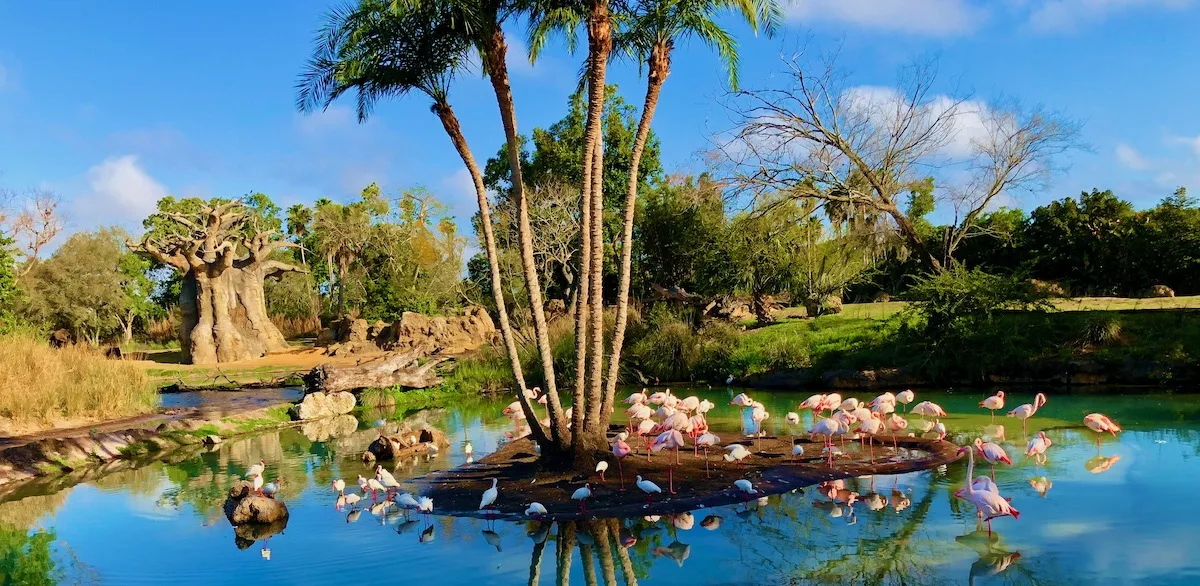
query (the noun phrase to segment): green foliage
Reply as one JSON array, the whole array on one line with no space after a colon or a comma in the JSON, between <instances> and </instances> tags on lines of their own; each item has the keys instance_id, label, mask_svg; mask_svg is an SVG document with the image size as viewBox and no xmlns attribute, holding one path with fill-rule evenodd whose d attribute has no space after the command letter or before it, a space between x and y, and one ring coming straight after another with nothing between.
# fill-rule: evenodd
<instances>
[{"instance_id":1,"label":"green foliage","mask_svg":"<svg viewBox=\"0 0 1200 586\"><path fill-rule=\"evenodd\" d=\"M0 525L0 585L27 585L31 586L44 585L50 586L58 583L58 572L51 556L51 546L55 539L55 533L41 529L29 532L22 528L5 525Z\"/></svg>"},{"instance_id":2,"label":"green foliage","mask_svg":"<svg viewBox=\"0 0 1200 586\"><path fill-rule=\"evenodd\" d=\"M109 229L90 233L76 233L60 246L50 258L39 264L27 275L26 288L29 298L27 311L33 318L55 327L69 328L77 337L96 341L117 331L126 320L131 320L130 314L149 311L151 284L142 270L149 265L131 257L123 248L120 232Z\"/></svg>"},{"instance_id":3,"label":"green foliage","mask_svg":"<svg viewBox=\"0 0 1200 586\"><path fill-rule=\"evenodd\" d=\"M17 305L22 295L17 283L16 257L12 240L0 234L0 333L15 326L20 321L17 315Z\"/></svg>"},{"instance_id":4,"label":"green foliage","mask_svg":"<svg viewBox=\"0 0 1200 586\"><path fill-rule=\"evenodd\" d=\"M919 278L907 294L911 302L906 311L923 320L923 332L939 340L952 341L966 340L982 325L993 320L998 313L1009 310L1046 311L1051 307L1043 295L1024 279L989 274L976 269L954 268L936 275Z\"/></svg>"},{"instance_id":5,"label":"green foliage","mask_svg":"<svg viewBox=\"0 0 1200 586\"><path fill-rule=\"evenodd\" d=\"M1100 315L1086 320L1083 326L1080 339L1082 345L1101 345L1113 343L1120 340L1122 332L1121 321L1110 315Z\"/></svg>"},{"instance_id":6,"label":"green foliage","mask_svg":"<svg viewBox=\"0 0 1200 586\"><path fill-rule=\"evenodd\" d=\"M1053 202L1032 212L1025 237L1029 245L1029 252L1035 260L1035 276L1045 279L1065 281L1071 285L1072 290L1111 295L1138 285L1130 280L1136 276L1129 269L1137 252L1128 245L1137 231L1137 218L1132 205L1118 198L1110 191L1095 190L1080 195L1079 200L1067 199Z\"/></svg>"},{"instance_id":7,"label":"green foliage","mask_svg":"<svg viewBox=\"0 0 1200 586\"><path fill-rule=\"evenodd\" d=\"M678 286L689 292L705 295L714 295L728 291L728 279L722 268L728 264L724 240L727 232L727 224L720 186L705 176L694 179L689 177L681 181L667 180L639 193L640 208L635 218L636 266L635 283L644 295L651 293L651 285Z\"/></svg>"}]
</instances>

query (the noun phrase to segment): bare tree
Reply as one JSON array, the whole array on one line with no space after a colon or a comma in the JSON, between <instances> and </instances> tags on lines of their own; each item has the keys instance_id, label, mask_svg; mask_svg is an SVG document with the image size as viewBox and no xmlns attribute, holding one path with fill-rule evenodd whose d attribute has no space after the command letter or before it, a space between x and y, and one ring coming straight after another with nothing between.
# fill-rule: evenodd
<instances>
[{"instance_id":1,"label":"bare tree","mask_svg":"<svg viewBox=\"0 0 1200 586\"><path fill-rule=\"evenodd\" d=\"M20 272L21 277L27 274L35 265L43 249L61 233L64 228L64 222L59 212L60 200L57 194L47 190L35 188L22 193L6 190L0 193L0 235L6 235L18 242L23 260L23 266Z\"/></svg>"},{"instance_id":2,"label":"bare tree","mask_svg":"<svg viewBox=\"0 0 1200 586\"><path fill-rule=\"evenodd\" d=\"M735 124L734 131L717 145L733 184L757 197L780 192L803 198L814 198L832 206L882 215L892 222L912 252L932 271L941 271L962 239L973 233L978 216L1002 196L1041 188L1054 170L1057 156L1078 145L1079 124L1042 108L1024 108L1012 100L991 104L935 93L937 71L935 62L920 62L903 68L896 89L852 85L833 57L814 61L802 53L785 59L785 87L731 92L728 107ZM901 207L900 199L913 183L929 175L937 178L937 197L954 209L954 222L942 243L928 243Z\"/></svg>"}]
</instances>

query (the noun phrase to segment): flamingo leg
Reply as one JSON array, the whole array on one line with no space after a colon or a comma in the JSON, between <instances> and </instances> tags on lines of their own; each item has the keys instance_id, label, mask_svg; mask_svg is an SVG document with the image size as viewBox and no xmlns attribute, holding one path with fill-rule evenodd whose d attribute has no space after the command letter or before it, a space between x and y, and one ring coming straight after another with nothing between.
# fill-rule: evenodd
<instances>
[{"instance_id":1,"label":"flamingo leg","mask_svg":"<svg viewBox=\"0 0 1200 586\"><path fill-rule=\"evenodd\" d=\"M618 467L620 479L620 492L625 490L623 482L623 471L621 462L623 458L617 458L618 462Z\"/></svg>"},{"instance_id":2,"label":"flamingo leg","mask_svg":"<svg viewBox=\"0 0 1200 586\"><path fill-rule=\"evenodd\" d=\"M995 410L991 410L991 421L994 425L995 415Z\"/></svg>"},{"instance_id":3,"label":"flamingo leg","mask_svg":"<svg viewBox=\"0 0 1200 586\"><path fill-rule=\"evenodd\" d=\"M677 494L673 487L673 466L669 464L669 490L670 494Z\"/></svg>"}]
</instances>

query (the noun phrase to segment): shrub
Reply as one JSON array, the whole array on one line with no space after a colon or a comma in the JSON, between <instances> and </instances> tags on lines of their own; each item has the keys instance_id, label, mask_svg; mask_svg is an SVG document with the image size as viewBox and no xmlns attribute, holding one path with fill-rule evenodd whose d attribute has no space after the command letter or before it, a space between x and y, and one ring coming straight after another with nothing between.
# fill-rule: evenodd
<instances>
[{"instance_id":1,"label":"shrub","mask_svg":"<svg viewBox=\"0 0 1200 586\"><path fill-rule=\"evenodd\" d=\"M49 422L63 418L105 419L139 414L152 410L157 402L157 394L150 386L145 372L137 366L123 361L106 359L99 351L89 349L81 345L57 349L50 348L43 339L28 332L19 332L0 336L0 416L24 422L34 421Z\"/></svg>"},{"instance_id":2,"label":"shrub","mask_svg":"<svg viewBox=\"0 0 1200 586\"><path fill-rule=\"evenodd\" d=\"M1103 345L1120 341L1122 332L1122 324L1115 316L1103 316L1090 317L1085 321L1081 331L1080 340L1080 345Z\"/></svg>"}]
</instances>

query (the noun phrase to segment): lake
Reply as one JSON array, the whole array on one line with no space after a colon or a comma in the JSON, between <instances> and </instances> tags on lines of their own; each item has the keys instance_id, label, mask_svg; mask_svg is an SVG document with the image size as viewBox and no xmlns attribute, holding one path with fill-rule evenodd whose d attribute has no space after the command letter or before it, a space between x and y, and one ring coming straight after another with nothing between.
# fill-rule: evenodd
<instances>
[{"instance_id":1,"label":"lake","mask_svg":"<svg viewBox=\"0 0 1200 586\"><path fill-rule=\"evenodd\" d=\"M865 499L850 506L830 501L817 487L744 504L693 511L690 517L620 519L561 525L432 516L428 521L393 512L335 510L331 480L372 474L358 457L377 433L366 420L355 433L332 439L296 428L225 443L213 451L172 463L157 462L49 494L32 494L0 505L0 584L242 584L422 583L452 586L471 584L920 584L1200 584L1199 526L1191 508L1200 472L1200 395L1144 394L1066 394L1047 389L1049 401L1029 422L1029 435L1044 429L1054 442L1044 466L1025 456L1020 421L998 416L1014 467L996 467L996 482L1022 516L994 520L992 536L977 524L973 507L952 497L964 482L966 463L900 476L863 477L845 482ZM464 443L470 440L477 458L495 449L512 424L499 413L508 399L473 398L456 405L406 415L444 429L453 444L432 457L403 462L394 473L399 481L464 463ZM260 457L267 461L267 478L283 478L282 496L292 513L285 530L264 540L239 538L220 511L228 486ZM956 444L1000 433L977 405L990 391L917 391L917 400L935 400L950 413L944 420ZM734 438L744 423L741 412L728 404L736 389L674 389L677 395L695 394L718 403L709 420L718 434ZM766 431L789 434L784 415L809 394L748 390L770 410ZM1095 410L1111 416L1126 429L1117 439L1106 435L1100 448L1082 418ZM1033 400L1033 390L1010 388L1006 410ZM854 393L867 400L875 393Z\"/></svg>"}]
</instances>

